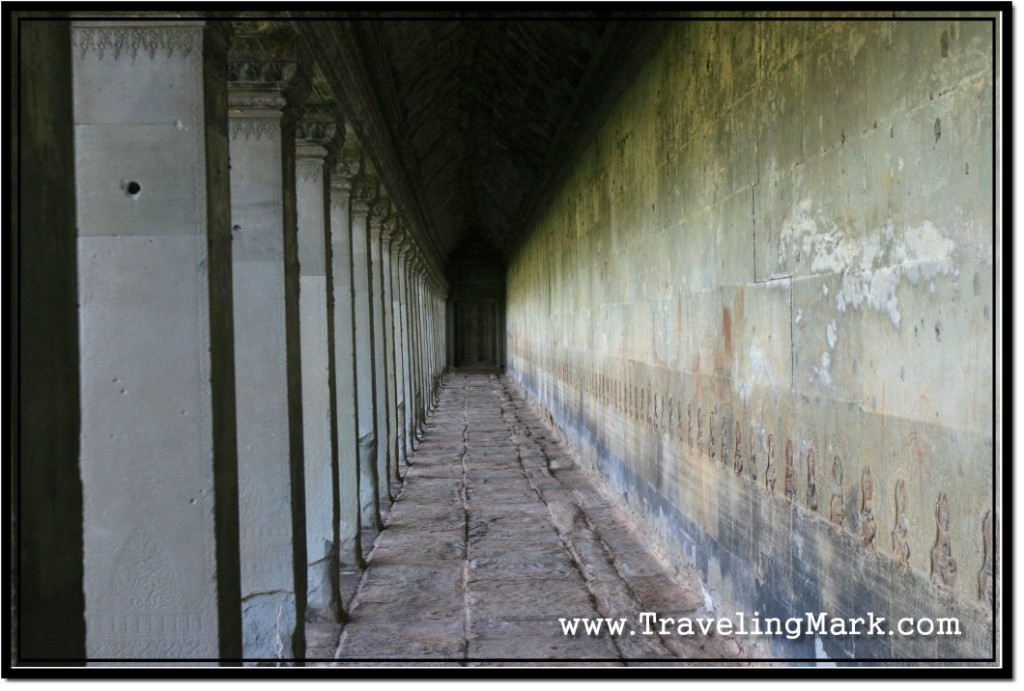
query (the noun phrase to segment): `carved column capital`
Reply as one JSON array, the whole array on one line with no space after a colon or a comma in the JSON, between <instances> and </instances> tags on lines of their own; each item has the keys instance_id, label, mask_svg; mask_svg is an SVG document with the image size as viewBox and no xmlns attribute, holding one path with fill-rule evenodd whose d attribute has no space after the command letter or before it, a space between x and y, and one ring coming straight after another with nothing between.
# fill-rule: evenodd
<instances>
[{"instance_id":1,"label":"carved column capital","mask_svg":"<svg viewBox=\"0 0 1024 691\"><path fill-rule=\"evenodd\" d=\"M426 275L426 267L421 254L418 250L413 255L413 261L412 266L413 272L422 282Z\"/></svg>"},{"instance_id":2,"label":"carved column capital","mask_svg":"<svg viewBox=\"0 0 1024 691\"><path fill-rule=\"evenodd\" d=\"M385 227L382 230L382 240L387 251L397 253L403 234L401 220L394 209L392 215Z\"/></svg>"},{"instance_id":3,"label":"carved column capital","mask_svg":"<svg viewBox=\"0 0 1024 691\"><path fill-rule=\"evenodd\" d=\"M413 248L413 243L411 238L407 232L403 232L398 242L398 251L403 260L406 260Z\"/></svg>"},{"instance_id":4,"label":"carved column capital","mask_svg":"<svg viewBox=\"0 0 1024 691\"><path fill-rule=\"evenodd\" d=\"M327 161L336 145L339 134L339 129L328 108L320 105L307 106L302 111L296 123L295 135L296 139L296 162L299 178L306 181L322 178Z\"/></svg>"},{"instance_id":5,"label":"carved column capital","mask_svg":"<svg viewBox=\"0 0 1024 691\"><path fill-rule=\"evenodd\" d=\"M363 173L349 179L351 180L351 200L353 210L368 215L376 203L378 196L378 182L375 175L367 173Z\"/></svg>"},{"instance_id":6,"label":"carved column capital","mask_svg":"<svg viewBox=\"0 0 1024 691\"><path fill-rule=\"evenodd\" d=\"M326 112L320 107L307 107L302 110L296 121L295 135L298 145L310 144L322 147L329 151L336 146L343 135L339 130L336 122L330 113Z\"/></svg>"},{"instance_id":7,"label":"carved column capital","mask_svg":"<svg viewBox=\"0 0 1024 691\"><path fill-rule=\"evenodd\" d=\"M371 214L370 220L372 229L378 233L382 233L386 225L388 224L392 214L391 204L386 192L381 189Z\"/></svg>"},{"instance_id":8,"label":"carved column capital","mask_svg":"<svg viewBox=\"0 0 1024 691\"><path fill-rule=\"evenodd\" d=\"M280 120L292 120L309 93L310 82L289 42L282 38L254 38L243 34L232 37L228 68L228 101L232 138L248 138L274 137L281 126Z\"/></svg>"}]
</instances>

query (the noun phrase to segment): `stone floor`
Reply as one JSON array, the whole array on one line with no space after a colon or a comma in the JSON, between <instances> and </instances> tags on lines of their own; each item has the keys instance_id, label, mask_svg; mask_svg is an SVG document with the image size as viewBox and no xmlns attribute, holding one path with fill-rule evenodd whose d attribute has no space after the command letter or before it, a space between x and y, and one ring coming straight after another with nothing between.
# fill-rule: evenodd
<instances>
[{"instance_id":1,"label":"stone floor","mask_svg":"<svg viewBox=\"0 0 1024 691\"><path fill-rule=\"evenodd\" d=\"M453 666L545 664L560 665L688 665L711 659L737 659L741 653L736 640L726 637L647 634L636 619L641 611L671 616L707 616L698 583L678 581L637 541L623 516L600 494L523 399L496 373L454 372L443 381L439 399L382 532L377 536L361 579L349 574L348 622L342 627L321 625L310 630L309 658L335 658L317 665L414 665ZM563 634L559 618L628 618L621 635Z\"/></svg>"}]
</instances>

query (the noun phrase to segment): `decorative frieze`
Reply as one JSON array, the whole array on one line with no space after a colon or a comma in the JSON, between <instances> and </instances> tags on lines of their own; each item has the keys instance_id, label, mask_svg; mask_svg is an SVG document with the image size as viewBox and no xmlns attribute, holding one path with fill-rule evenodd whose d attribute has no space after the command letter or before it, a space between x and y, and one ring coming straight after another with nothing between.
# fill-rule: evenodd
<instances>
[{"instance_id":1,"label":"decorative frieze","mask_svg":"<svg viewBox=\"0 0 1024 691\"><path fill-rule=\"evenodd\" d=\"M272 141L278 138L281 126L280 122L277 118L231 117L230 122L230 136L232 140L240 139L245 140L259 140L264 139Z\"/></svg>"},{"instance_id":2,"label":"decorative frieze","mask_svg":"<svg viewBox=\"0 0 1024 691\"><path fill-rule=\"evenodd\" d=\"M317 182L323 180L323 160L308 159L306 160L299 160L296 166L297 177L303 182Z\"/></svg>"},{"instance_id":3,"label":"decorative frieze","mask_svg":"<svg viewBox=\"0 0 1024 691\"><path fill-rule=\"evenodd\" d=\"M159 54L168 58L185 58L201 51L203 39L203 27L177 27L155 26L151 27L131 26L77 26L72 30L72 45L81 60L92 55L101 60L108 57L116 61L124 57L134 61L141 56L153 59Z\"/></svg>"}]
</instances>

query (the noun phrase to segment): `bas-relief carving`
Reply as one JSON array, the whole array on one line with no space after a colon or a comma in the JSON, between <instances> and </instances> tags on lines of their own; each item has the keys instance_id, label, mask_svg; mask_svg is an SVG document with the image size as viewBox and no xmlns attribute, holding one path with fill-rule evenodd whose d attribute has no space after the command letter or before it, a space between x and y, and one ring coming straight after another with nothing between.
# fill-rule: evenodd
<instances>
[{"instance_id":1,"label":"bas-relief carving","mask_svg":"<svg viewBox=\"0 0 1024 691\"><path fill-rule=\"evenodd\" d=\"M843 492L843 471L842 464L839 457L835 456L833 462L832 473L833 479L831 488L832 492L829 515L829 520L834 524L843 528L845 521L845 510Z\"/></svg>"},{"instance_id":2,"label":"bas-relief carving","mask_svg":"<svg viewBox=\"0 0 1024 691\"><path fill-rule=\"evenodd\" d=\"M816 461L815 452L811 447L806 454L807 480L807 490L806 495L808 508L812 511L817 511L816 470Z\"/></svg>"},{"instance_id":3,"label":"bas-relief carving","mask_svg":"<svg viewBox=\"0 0 1024 691\"><path fill-rule=\"evenodd\" d=\"M752 481L756 482L758 478L757 472L758 472L756 439L757 435L752 427L749 432L749 448L748 463L749 473Z\"/></svg>"},{"instance_id":4,"label":"bas-relief carving","mask_svg":"<svg viewBox=\"0 0 1024 691\"><path fill-rule=\"evenodd\" d=\"M164 551L151 530L142 521L133 530L117 558L113 573L113 580L109 594L118 600L118 606L127 610L147 611L179 605L172 561Z\"/></svg>"},{"instance_id":5,"label":"bas-relief carving","mask_svg":"<svg viewBox=\"0 0 1024 691\"><path fill-rule=\"evenodd\" d=\"M716 447L714 431L714 422L715 414L714 410L710 410L708 418L709 438L709 461L714 464L716 457Z\"/></svg>"},{"instance_id":6,"label":"bas-relief carving","mask_svg":"<svg viewBox=\"0 0 1024 691\"><path fill-rule=\"evenodd\" d=\"M737 419L734 424L734 471L737 476L741 475L744 467L741 446L742 446L741 429L740 423Z\"/></svg>"},{"instance_id":7,"label":"bas-relief carving","mask_svg":"<svg viewBox=\"0 0 1024 691\"><path fill-rule=\"evenodd\" d=\"M721 451L720 460L723 467L728 466L729 462L728 447L727 449L728 440L730 436L730 427L728 419L729 418L723 417L722 423L721 444Z\"/></svg>"},{"instance_id":8,"label":"bas-relief carving","mask_svg":"<svg viewBox=\"0 0 1024 691\"><path fill-rule=\"evenodd\" d=\"M785 497L790 501L796 501L796 480L794 464L794 454L793 443L791 439L787 439L785 450L785 465L784 488Z\"/></svg>"},{"instance_id":9,"label":"bas-relief carving","mask_svg":"<svg viewBox=\"0 0 1024 691\"><path fill-rule=\"evenodd\" d=\"M72 45L82 59L92 54L102 60L108 55L116 61L126 54L133 62L141 53L153 60L159 53L169 58L175 57L186 58L194 52L201 51L203 40L203 29L182 27L148 28L133 26L123 27L74 27L72 31Z\"/></svg>"},{"instance_id":10,"label":"bas-relief carving","mask_svg":"<svg viewBox=\"0 0 1024 691\"><path fill-rule=\"evenodd\" d=\"M697 448L699 453L703 452L703 425L702 408L698 406L697 415Z\"/></svg>"},{"instance_id":11,"label":"bas-relief carving","mask_svg":"<svg viewBox=\"0 0 1024 691\"><path fill-rule=\"evenodd\" d=\"M994 590L993 585L994 563L994 538L993 514L990 509L986 514L982 524L982 544L984 556L983 565L978 575L978 598L991 607L994 607Z\"/></svg>"},{"instance_id":12,"label":"bas-relief carving","mask_svg":"<svg viewBox=\"0 0 1024 691\"><path fill-rule=\"evenodd\" d=\"M865 468L862 474L861 484L862 494L862 499L860 519L860 538L868 548L874 549L874 540L877 530L873 510L873 500L874 486L870 468Z\"/></svg>"},{"instance_id":13,"label":"bas-relief carving","mask_svg":"<svg viewBox=\"0 0 1024 691\"><path fill-rule=\"evenodd\" d=\"M769 433L768 436L768 455L765 459L765 487L771 495L775 493L775 436Z\"/></svg>"},{"instance_id":14,"label":"bas-relief carving","mask_svg":"<svg viewBox=\"0 0 1024 691\"><path fill-rule=\"evenodd\" d=\"M906 569L910 569L909 525L909 518L907 514L907 493L904 480L900 479L896 484L895 489L896 521L892 533L893 551L895 559Z\"/></svg>"},{"instance_id":15,"label":"bas-relief carving","mask_svg":"<svg viewBox=\"0 0 1024 691\"><path fill-rule=\"evenodd\" d=\"M951 546L949 502L945 494L940 494L936 506L936 521L937 527L936 542L931 552L931 577L933 584L944 590L951 590L956 587L957 577L957 562L952 556Z\"/></svg>"}]
</instances>

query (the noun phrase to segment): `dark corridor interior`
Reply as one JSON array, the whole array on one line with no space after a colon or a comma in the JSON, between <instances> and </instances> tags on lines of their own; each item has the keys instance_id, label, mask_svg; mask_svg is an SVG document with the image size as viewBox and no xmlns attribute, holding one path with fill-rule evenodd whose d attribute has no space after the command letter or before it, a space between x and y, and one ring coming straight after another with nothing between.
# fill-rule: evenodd
<instances>
[{"instance_id":1,"label":"dark corridor interior","mask_svg":"<svg viewBox=\"0 0 1024 691\"><path fill-rule=\"evenodd\" d=\"M450 285L450 292L447 305L448 351L448 365L455 367L502 367L505 363L505 267L498 250L479 233L473 233L462 240L449 258L446 275Z\"/></svg>"}]
</instances>

